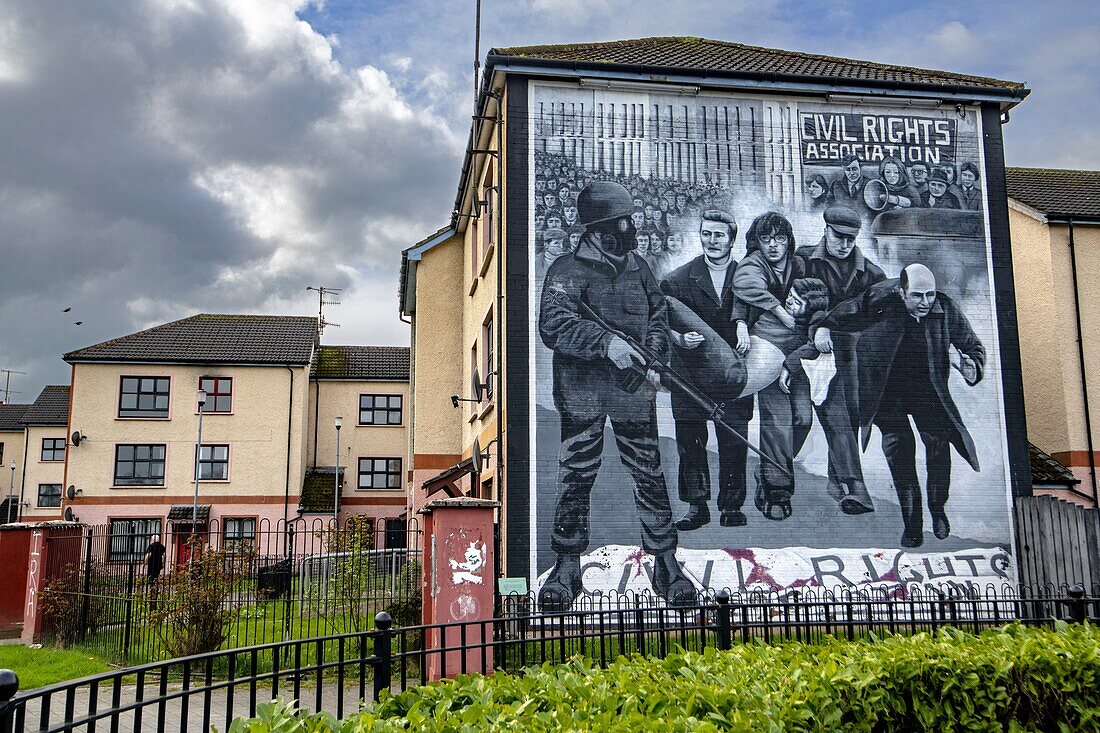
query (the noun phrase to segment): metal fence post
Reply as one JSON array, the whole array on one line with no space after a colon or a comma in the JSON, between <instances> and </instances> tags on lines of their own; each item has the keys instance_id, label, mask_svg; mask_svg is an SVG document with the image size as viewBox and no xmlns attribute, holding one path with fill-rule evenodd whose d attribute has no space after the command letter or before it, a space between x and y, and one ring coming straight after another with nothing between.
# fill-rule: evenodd
<instances>
[{"instance_id":1,"label":"metal fence post","mask_svg":"<svg viewBox=\"0 0 1100 733\"><path fill-rule=\"evenodd\" d=\"M392 633L391 629L392 623L392 618L386 611L378 613L375 617L375 625L377 632L374 639L374 655L376 659L373 674L373 698L376 702L380 697L382 690L390 688L391 682L392 647L391 642Z\"/></svg>"},{"instance_id":2,"label":"metal fence post","mask_svg":"<svg viewBox=\"0 0 1100 733\"><path fill-rule=\"evenodd\" d=\"M86 527L87 544L85 552L82 591L81 625L79 630L78 639L83 643L86 639L86 635L89 622L91 597L92 559L92 554L93 532L91 527Z\"/></svg>"},{"instance_id":3,"label":"metal fence post","mask_svg":"<svg viewBox=\"0 0 1100 733\"><path fill-rule=\"evenodd\" d=\"M133 614L133 610L135 587L135 562L131 560L129 564L127 582L127 590L125 602L126 611L125 615L123 645L122 646L122 654L124 661L129 659L130 648L132 636Z\"/></svg>"},{"instance_id":4,"label":"metal fence post","mask_svg":"<svg viewBox=\"0 0 1100 733\"><path fill-rule=\"evenodd\" d=\"M1069 608L1070 621L1076 623L1084 623L1086 616L1086 603L1084 599L1085 594L1085 590L1083 585L1079 583L1070 587L1067 592L1071 600L1066 602Z\"/></svg>"},{"instance_id":5,"label":"metal fence post","mask_svg":"<svg viewBox=\"0 0 1100 733\"><path fill-rule=\"evenodd\" d=\"M732 609L730 603L731 600L728 591L723 590L716 596L717 606L717 648L722 651L731 649L732 629Z\"/></svg>"},{"instance_id":6,"label":"metal fence post","mask_svg":"<svg viewBox=\"0 0 1100 733\"><path fill-rule=\"evenodd\" d=\"M14 671L3 668L0 672L0 733L15 733L15 711L19 703L11 701L18 691L19 683L18 677Z\"/></svg>"}]
</instances>

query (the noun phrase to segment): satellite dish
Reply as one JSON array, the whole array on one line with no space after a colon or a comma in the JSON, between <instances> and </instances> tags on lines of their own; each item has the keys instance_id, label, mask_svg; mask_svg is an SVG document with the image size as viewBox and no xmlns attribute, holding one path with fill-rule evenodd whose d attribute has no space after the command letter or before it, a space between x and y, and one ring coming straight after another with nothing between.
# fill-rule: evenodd
<instances>
[{"instance_id":1,"label":"satellite dish","mask_svg":"<svg viewBox=\"0 0 1100 733\"><path fill-rule=\"evenodd\" d=\"M483 385L481 381L479 372L476 366L475 366L472 372L471 379L471 395L477 402L481 402L483 398Z\"/></svg>"},{"instance_id":2,"label":"satellite dish","mask_svg":"<svg viewBox=\"0 0 1100 733\"><path fill-rule=\"evenodd\" d=\"M78 431L74 431L71 435L71 441L73 446L79 446L82 440L86 438Z\"/></svg>"},{"instance_id":3,"label":"satellite dish","mask_svg":"<svg viewBox=\"0 0 1100 733\"><path fill-rule=\"evenodd\" d=\"M876 180L871 180L865 186L863 192L863 198L866 205L871 209L875 211L882 211L886 207L889 197L889 192L886 186L882 181Z\"/></svg>"},{"instance_id":4,"label":"satellite dish","mask_svg":"<svg viewBox=\"0 0 1100 733\"><path fill-rule=\"evenodd\" d=\"M473 470L475 474L480 474L483 467L483 460L482 451L479 439L475 436L472 447L472 453L471 457Z\"/></svg>"},{"instance_id":5,"label":"satellite dish","mask_svg":"<svg viewBox=\"0 0 1100 733\"><path fill-rule=\"evenodd\" d=\"M77 491L75 485L70 485L66 491L66 495L69 500L73 500L77 495Z\"/></svg>"},{"instance_id":6,"label":"satellite dish","mask_svg":"<svg viewBox=\"0 0 1100 733\"><path fill-rule=\"evenodd\" d=\"M63 514L65 520L70 522L75 521L74 513L71 507L66 507L64 511L64 516Z\"/></svg>"}]
</instances>

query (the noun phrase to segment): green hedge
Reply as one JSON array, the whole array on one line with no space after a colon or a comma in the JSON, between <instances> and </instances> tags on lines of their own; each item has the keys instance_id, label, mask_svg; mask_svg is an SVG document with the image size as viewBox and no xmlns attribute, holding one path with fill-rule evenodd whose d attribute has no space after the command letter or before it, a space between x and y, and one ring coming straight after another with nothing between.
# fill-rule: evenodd
<instances>
[{"instance_id":1,"label":"green hedge","mask_svg":"<svg viewBox=\"0 0 1100 733\"><path fill-rule=\"evenodd\" d=\"M290 708L276 702L262 711L264 720L235 721L232 733L279 731L474 731L497 730L556 731L888 731L911 730L960 731L1100 731L1100 631L1096 627L1059 625L1054 631L1014 626L974 635L954 630L866 642L831 641L823 644L742 645L726 652L679 652L662 659L623 658L603 670L588 659L530 669L520 675L466 676L390 696L340 724L328 715L295 716Z\"/></svg>"}]
</instances>

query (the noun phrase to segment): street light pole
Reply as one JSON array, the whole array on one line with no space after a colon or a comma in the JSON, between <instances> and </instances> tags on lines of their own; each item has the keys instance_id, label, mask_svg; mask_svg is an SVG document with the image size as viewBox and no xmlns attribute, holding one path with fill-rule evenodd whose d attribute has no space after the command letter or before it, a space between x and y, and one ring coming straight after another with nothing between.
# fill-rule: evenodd
<instances>
[{"instance_id":1,"label":"street light pole","mask_svg":"<svg viewBox=\"0 0 1100 733\"><path fill-rule=\"evenodd\" d=\"M14 485L14 480L17 464L15 460L11 460L9 466L11 472L9 486L9 492L7 514L7 523L11 523L11 509L13 501Z\"/></svg>"},{"instance_id":2,"label":"street light pole","mask_svg":"<svg viewBox=\"0 0 1100 733\"><path fill-rule=\"evenodd\" d=\"M195 454L195 463L193 507L192 518L192 537L196 536L199 492L200 468L200 459L202 443L202 429L203 413L207 398L207 393L200 388L197 392L198 416L198 430ZM192 548L189 558L189 565L194 553L194 548Z\"/></svg>"},{"instance_id":3,"label":"street light pole","mask_svg":"<svg viewBox=\"0 0 1100 733\"><path fill-rule=\"evenodd\" d=\"M339 501L341 486L339 468L340 470L340 439L342 424L342 416L336 416L334 421L336 432L336 460L334 486L334 528L338 527L338 515Z\"/></svg>"}]
</instances>

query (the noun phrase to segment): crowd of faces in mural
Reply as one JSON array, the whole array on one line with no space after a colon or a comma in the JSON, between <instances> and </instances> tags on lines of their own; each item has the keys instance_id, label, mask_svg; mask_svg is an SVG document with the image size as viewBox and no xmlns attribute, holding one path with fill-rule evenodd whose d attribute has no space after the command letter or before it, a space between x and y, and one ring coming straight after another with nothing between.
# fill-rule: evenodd
<instances>
[{"instance_id":1,"label":"crowd of faces in mural","mask_svg":"<svg viewBox=\"0 0 1100 733\"><path fill-rule=\"evenodd\" d=\"M893 527L892 545L911 550L951 537L952 453L977 475L981 470L979 452L954 394L982 381L989 348L965 312L975 271L988 294L984 255L967 265L964 249L986 252L980 168L976 161L905 161L891 154L869 161L848 153L825 165L802 165L801 202L777 207L761 186L736 186L705 174L681 179L606 171L537 145L533 157L533 253L538 338L552 356L552 402L560 423L556 471L538 490L554 490L547 573L542 576L540 600L547 609L567 608L584 589L583 563L591 544L601 473L613 472L631 486L640 537L626 538L652 558L651 588L670 602L686 601L698 588L675 559L682 538L721 528L717 548L741 547L735 534L755 516L774 528L779 546L829 544L800 528L797 536L784 537L782 528L806 512L813 527L841 516ZM816 420L824 437L827 467L822 481L795 469ZM822 485L833 509L796 500L809 481ZM886 470L866 477L863 464L874 432ZM603 462L605 433L610 433L624 471ZM867 482L879 482L891 489L889 506L877 505ZM661 444L662 424L673 424L674 454ZM926 535L925 507L932 521Z\"/></svg>"}]
</instances>

